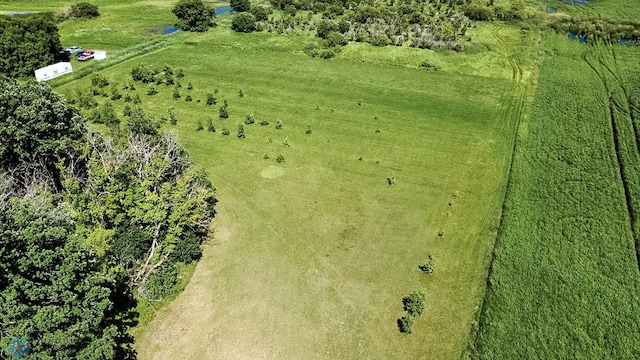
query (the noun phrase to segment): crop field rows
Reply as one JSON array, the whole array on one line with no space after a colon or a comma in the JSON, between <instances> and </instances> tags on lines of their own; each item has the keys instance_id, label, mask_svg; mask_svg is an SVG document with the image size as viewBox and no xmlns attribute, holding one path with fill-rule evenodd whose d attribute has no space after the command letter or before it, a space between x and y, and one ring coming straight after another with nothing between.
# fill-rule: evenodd
<instances>
[{"instance_id":1,"label":"crop field rows","mask_svg":"<svg viewBox=\"0 0 640 360\"><path fill-rule=\"evenodd\" d=\"M503 222L496 246L476 347L478 358L499 359L522 357L540 358L588 357L593 358L636 358L640 351L640 344L634 334L638 333L640 286L634 239L636 231L638 153L636 132L637 102L632 89L637 89L637 48L588 47L570 43L561 36L546 34L546 46L555 54L544 61L530 122L521 124Z\"/></svg>"},{"instance_id":2,"label":"crop field rows","mask_svg":"<svg viewBox=\"0 0 640 360\"><path fill-rule=\"evenodd\" d=\"M638 105L640 100L637 90L639 83L638 79L639 67L636 58L638 52L626 47L612 46L596 48L590 54L586 54L582 57L598 75L608 96L609 115L611 120L614 143L624 187L627 206L637 249L640 244L638 219L640 208L640 127L638 116Z\"/></svg>"}]
</instances>

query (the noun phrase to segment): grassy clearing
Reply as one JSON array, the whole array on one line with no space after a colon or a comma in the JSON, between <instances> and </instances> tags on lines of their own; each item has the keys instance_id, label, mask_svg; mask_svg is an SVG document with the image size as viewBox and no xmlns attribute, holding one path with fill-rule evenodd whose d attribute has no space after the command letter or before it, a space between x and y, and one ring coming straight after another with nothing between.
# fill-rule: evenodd
<instances>
[{"instance_id":1,"label":"grassy clearing","mask_svg":"<svg viewBox=\"0 0 640 360\"><path fill-rule=\"evenodd\" d=\"M91 2L97 5L101 14L98 18L69 21L59 24L62 45L65 47L77 45L85 49L100 49L108 51L110 56L132 46L141 44L157 37L161 37L163 28L175 22L175 18L168 7L174 2L169 0L152 2L142 1L112 0L97 0ZM0 2L0 12L28 11L39 12L54 12L61 7L73 3L68 1L47 1L37 0L21 1L10 0ZM83 64L74 62L74 66L83 66Z\"/></svg>"},{"instance_id":2,"label":"grassy clearing","mask_svg":"<svg viewBox=\"0 0 640 360\"><path fill-rule=\"evenodd\" d=\"M630 213L637 198L635 172L638 162L638 154L630 116L619 85L615 89L615 77L623 76L624 82L637 90L637 49L617 47L617 62L602 56L612 48L596 49L567 41L563 36L546 34L546 43L549 53L542 67L539 86L530 120L521 124L503 223L495 251L476 347L478 357L490 359L533 358L637 358L640 354L640 344L636 335L640 330L640 285ZM606 74L608 67L614 71Z\"/></svg>"},{"instance_id":3,"label":"grassy clearing","mask_svg":"<svg viewBox=\"0 0 640 360\"><path fill-rule=\"evenodd\" d=\"M272 42L263 34L233 35L217 29L212 33L191 35L170 48L105 69L102 73L121 82L135 64L146 63L184 68L180 100L173 100L171 88L159 85L160 94L148 97L145 85L137 84L144 108L160 116L172 105L179 119L176 129L195 163L210 171L221 201L216 227L217 234L183 293L138 334L137 347L142 358L391 358L408 357L453 358L461 356L483 287L504 189L515 125L520 105L519 86L507 79L470 76L338 59L324 61L303 55ZM402 315L402 296L422 287L427 296L425 313L418 319L410 336L399 334L395 320ZM206 93L219 89L218 100L228 99L230 119L218 119L218 107L205 106ZM426 277L418 267L431 254L438 260L438 271ZM236 138L236 125L252 112L257 123L245 126L246 139ZM217 132L195 131L198 120L205 122L212 115ZM88 78L59 87L62 94L77 86L88 86ZM277 118L284 124L280 131L273 128ZM228 137L220 135L224 126L232 132ZM280 153L286 158L283 164L275 160ZM397 179L392 187L387 183L388 176ZM186 90L187 82L193 83L194 90ZM260 120L270 121L269 126L260 126ZM194 102L183 101L190 94ZM245 97L237 97L239 87ZM309 125L313 134L304 133Z\"/></svg>"},{"instance_id":4,"label":"grassy clearing","mask_svg":"<svg viewBox=\"0 0 640 360\"><path fill-rule=\"evenodd\" d=\"M418 68L425 60L434 65L441 67L443 72L492 78L512 79L512 68L509 62L509 56L518 56L517 48L522 45L521 39L523 35L517 26L486 23L477 28L470 29L469 34L474 41L465 44L467 51L460 53L450 50L428 50L412 48L408 46L396 47L397 46L375 47L367 43L351 42L338 53L337 58L351 61L389 65L399 67ZM238 48L249 50L296 54L303 55L305 43L317 41L317 37L307 32L293 33L289 35L263 32L251 34L252 41L246 41L246 35L233 32L230 28L231 17L225 16L218 19L219 26L214 30L215 37L208 34L192 34L187 42L194 46L205 46L210 49L219 48ZM525 62L529 59L521 58L518 62Z\"/></svg>"}]
</instances>

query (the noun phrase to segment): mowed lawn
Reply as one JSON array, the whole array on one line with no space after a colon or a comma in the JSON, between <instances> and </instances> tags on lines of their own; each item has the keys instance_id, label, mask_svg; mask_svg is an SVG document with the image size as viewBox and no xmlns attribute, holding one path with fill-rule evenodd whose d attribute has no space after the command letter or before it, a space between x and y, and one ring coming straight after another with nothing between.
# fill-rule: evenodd
<instances>
[{"instance_id":1,"label":"mowed lawn","mask_svg":"<svg viewBox=\"0 0 640 360\"><path fill-rule=\"evenodd\" d=\"M137 331L136 346L141 359L384 359L407 358L449 359L461 357L468 345L471 324L482 298L502 202L520 102L520 88L511 81L342 60L315 60L305 55L251 49L250 42L261 42L265 34L238 36L239 47L219 47L213 33L192 36L168 49L128 61L104 70L103 74L122 83L134 65L143 63L184 69L180 100L172 100L172 87L158 85L159 95L147 96L147 86L136 84L144 108L158 116L167 116L167 108L173 106L178 117L176 129L196 165L207 170L218 190L219 202L214 234L186 290L158 312L155 319ZM425 312L416 322L413 335L402 335L395 322L403 314L402 297L417 289L425 289L427 304ZM217 106L205 106L206 93L219 89L218 101L228 100L230 119L220 120ZM430 254L437 260L436 273L424 276L418 268ZM245 126L246 139L236 138L237 124L253 113L257 123ZM205 125L208 116L213 116L217 132L195 131L199 119ZM72 88L90 84L87 78L61 86L59 92L73 94ZM232 132L228 137L220 134L225 126ZM275 129L276 119L282 120L282 129ZM120 113L124 102L118 99L116 107ZM277 155L285 156L285 163L276 162ZM193 97L194 102L184 102L186 94ZM195 89L185 90L189 81ZM261 119L271 123L261 127Z\"/></svg>"},{"instance_id":2,"label":"mowed lawn","mask_svg":"<svg viewBox=\"0 0 640 360\"><path fill-rule=\"evenodd\" d=\"M214 48L215 41L202 41L196 45L180 45L109 68L104 74L122 81L134 64L170 65L185 68L181 100L172 100L170 87L159 86L160 94L149 97L143 84L137 84L145 109L165 117L167 107L174 106L179 119L177 131L195 163L209 171L220 198L215 234L184 293L157 313L156 319L140 330L136 346L142 359L214 358L221 359L273 358L299 359L338 358L349 359L434 358L447 359L460 357L466 348L470 326L484 291L485 278L501 205L519 103L517 86L507 81L339 60L324 61L299 55L228 48ZM416 289L425 289L428 307L410 335L399 334L395 320L403 314L401 298ZM204 105L205 94L218 88L218 100L228 99L230 119L218 119L218 108ZM253 112L257 123L246 126L247 139L236 138L237 123ZM430 254L437 260L437 271L431 275L422 274L418 267ZM204 123L211 114L218 132L195 131L198 119ZM87 84L86 80L66 85L61 91ZM231 130L231 136L221 136L223 126ZM278 131L273 125L279 118L284 126ZM182 100L188 93L195 99L191 103ZM281 164L274 159L281 154L287 159ZM195 90L185 91L187 82L192 82ZM260 120L269 120L270 126L260 126ZM386 178L395 177L395 184L390 186Z\"/></svg>"}]
</instances>

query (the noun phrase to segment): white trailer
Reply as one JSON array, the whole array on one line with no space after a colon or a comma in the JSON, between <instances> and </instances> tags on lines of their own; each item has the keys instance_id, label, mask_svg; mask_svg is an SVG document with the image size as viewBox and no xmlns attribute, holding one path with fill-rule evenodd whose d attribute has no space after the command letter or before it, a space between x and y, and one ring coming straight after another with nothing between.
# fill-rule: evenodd
<instances>
[{"instance_id":1,"label":"white trailer","mask_svg":"<svg viewBox=\"0 0 640 360\"><path fill-rule=\"evenodd\" d=\"M100 50L96 50L94 54L94 59L98 61L106 59L107 57L106 51Z\"/></svg>"},{"instance_id":2,"label":"white trailer","mask_svg":"<svg viewBox=\"0 0 640 360\"><path fill-rule=\"evenodd\" d=\"M66 74L71 73L72 71L71 63L67 62L60 62L55 64L42 68L35 70L35 76L37 81L40 82L52 79L60 76Z\"/></svg>"}]
</instances>

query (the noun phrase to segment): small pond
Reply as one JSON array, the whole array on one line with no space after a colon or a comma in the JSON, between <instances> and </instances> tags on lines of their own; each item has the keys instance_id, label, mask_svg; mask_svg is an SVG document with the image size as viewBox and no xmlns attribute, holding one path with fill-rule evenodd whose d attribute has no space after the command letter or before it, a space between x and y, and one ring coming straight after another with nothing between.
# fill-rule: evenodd
<instances>
[{"instance_id":1,"label":"small pond","mask_svg":"<svg viewBox=\"0 0 640 360\"><path fill-rule=\"evenodd\" d=\"M168 26L164 28L162 32L165 35L172 34L180 30L176 27L172 26Z\"/></svg>"},{"instance_id":2,"label":"small pond","mask_svg":"<svg viewBox=\"0 0 640 360\"><path fill-rule=\"evenodd\" d=\"M228 6L223 6L225 7L219 7L215 9L215 13L217 17L218 16L227 13L233 13L234 11L232 7Z\"/></svg>"}]
</instances>

